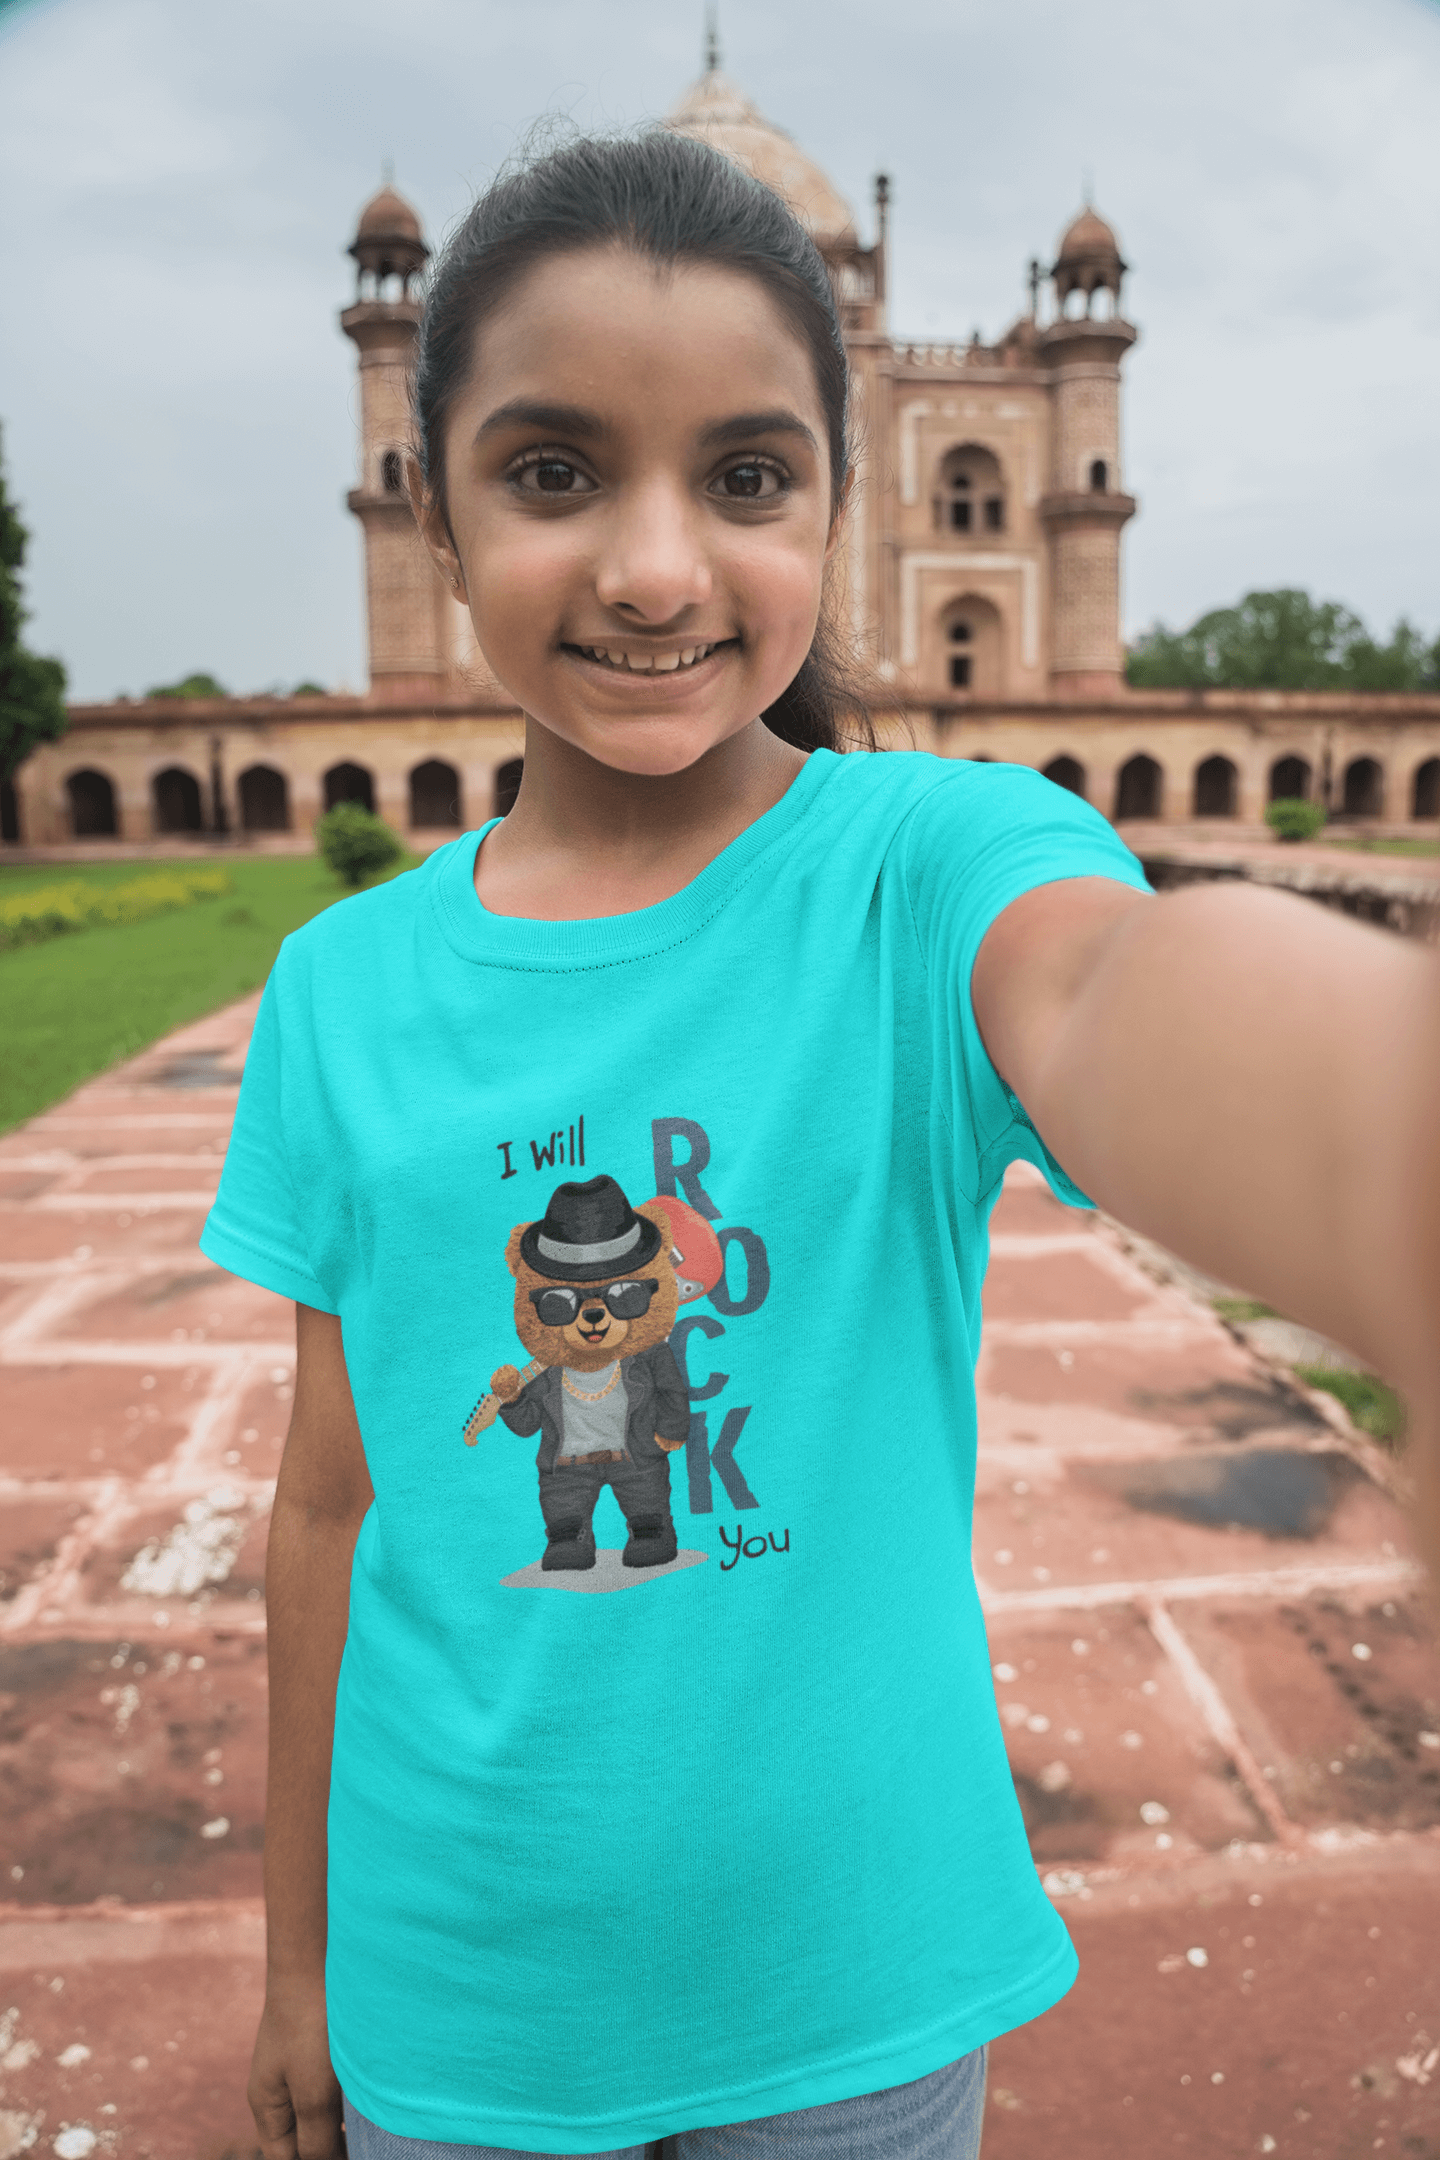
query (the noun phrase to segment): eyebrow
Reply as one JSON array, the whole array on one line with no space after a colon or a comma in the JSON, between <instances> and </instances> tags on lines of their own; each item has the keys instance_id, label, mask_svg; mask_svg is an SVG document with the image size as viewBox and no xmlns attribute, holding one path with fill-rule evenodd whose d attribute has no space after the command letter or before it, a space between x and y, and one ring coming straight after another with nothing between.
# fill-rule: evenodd
<instances>
[{"instance_id":1,"label":"eyebrow","mask_svg":"<svg viewBox=\"0 0 1440 2160\"><path fill-rule=\"evenodd\" d=\"M527 427L569 438L593 441L603 439L610 431L598 415L582 407L518 398L496 407L483 421L476 434L476 442L512 428ZM704 448L717 448L766 434L787 434L803 440L818 455L820 450L812 430L798 415L786 408L776 408L719 420L703 430L699 439Z\"/></svg>"},{"instance_id":2,"label":"eyebrow","mask_svg":"<svg viewBox=\"0 0 1440 2160\"><path fill-rule=\"evenodd\" d=\"M518 398L499 406L487 416L475 434L477 442L499 432L516 427L532 427L548 433L581 439L598 440L608 433L606 426L596 414L579 407Z\"/></svg>"},{"instance_id":3,"label":"eyebrow","mask_svg":"<svg viewBox=\"0 0 1440 2160\"><path fill-rule=\"evenodd\" d=\"M787 434L803 439L818 456L819 448L812 430L793 412L785 408L775 409L740 415L713 424L702 432L700 440L704 447L718 447L764 434Z\"/></svg>"}]
</instances>

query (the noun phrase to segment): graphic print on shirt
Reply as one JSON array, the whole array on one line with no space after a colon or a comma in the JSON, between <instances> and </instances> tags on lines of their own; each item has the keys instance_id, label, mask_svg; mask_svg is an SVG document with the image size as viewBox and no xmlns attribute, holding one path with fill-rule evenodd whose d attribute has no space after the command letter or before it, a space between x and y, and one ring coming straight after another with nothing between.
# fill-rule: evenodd
<instances>
[{"instance_id":1,"label":"graphic print on shirt","mask_svg":"<svg viewBox=\"0 0 1440 2160\"><path fill-rule=\"evenodd\" d=\"M686 1449L690 1513L712 1513L712 1468L737 1508L758 1506L732 1454L750 1410L728 1410L713 1448L700 1402L708 1402L727 1382L723 1373L691 1386L684 1353L693 1330L711 1339L727 1332L720 1321L701 1314L676 1321L680 1305L705 1297L726 1314L754 1311L769 1290L768 1262L762 1241L747 1229L712 1230L718 1211L698 1178L709 1157L709 1138L693 1120L667 1119L652 1123L657 1196L633 1206L617 1178L604 1174L554 1187L540 1219L514 1225L503 1256L514 1280L514 1322L531 1360L522 1368L502 1364L466 1422L462 1437L472 1447L499 1417L513 1433L541 1438L536 1460L546 1549L538 1563L504 1579L508 1585L601 1589L633 1588L650 1571L668 1573L704 1562L706 1552L680 1549L671 1508L670 1455ZM592 1516L607 1485L626 1522L624 1551L597 1547ZM725 1282L726 1245L739 1240L746 1285L737 1299ZM738 1526L733 1539L721 1532L732 1569L742 1544ZM689 1157L675 1160L675 1140L684 1141Z\"/></svg>"}]
</instances>

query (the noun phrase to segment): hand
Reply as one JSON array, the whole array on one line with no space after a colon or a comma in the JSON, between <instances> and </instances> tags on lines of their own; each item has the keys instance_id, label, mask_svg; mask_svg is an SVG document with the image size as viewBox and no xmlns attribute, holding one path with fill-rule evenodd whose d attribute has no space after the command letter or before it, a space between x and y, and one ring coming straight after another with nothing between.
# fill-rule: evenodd
<instances>
[{"instance_id":1,"label":"hand","mask_svg":"<svg viewBox=\"0 0 1440 2160\"><path fill-rule=\"evenodd\" d=\"M667 1453L674 1452L685 1445L684 1441L670 1441L660 1434L656 1433L654 1437L657 1445Z\"/></svg>"},{"instance_id":2,"label":"hand","mask_svg":"<svg viewBox=\"0 0 1440 2160\"><path fill-rule=\"evenodd\" d=\"M270 1982L254 2049L247 2098L255 2121L264 2160L344 2160L342 2097L329 2054L324 1981L322 1973L301 1981Z\"/></svg>"},{"instance_id":3,"label":"hand","mask_svg":"<svg viewBox=\"0 0 1440 2160\"><path fill-rule=\"evenodd\" d=\"M508 1403L514 1402L522 1391L520 1375L515 1365L507 1364L497 1369L492 1376L490 1387L500 1401Z\"/></svg>"}]
</instances>

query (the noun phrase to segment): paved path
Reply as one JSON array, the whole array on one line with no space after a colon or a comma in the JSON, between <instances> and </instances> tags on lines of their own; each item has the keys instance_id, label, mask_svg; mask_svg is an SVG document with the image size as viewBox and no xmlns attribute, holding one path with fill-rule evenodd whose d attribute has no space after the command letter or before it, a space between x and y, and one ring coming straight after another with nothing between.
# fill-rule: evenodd
<instances>
[{"instance_id":1,"label":"paved path","mask_svg":"<svg viewBox=\"0 0 1440 2160\"><path fill-rule=\"evenodd\" d=\"M994 2048L986 2160L1152 2160L1155 2155L1440 2156L1440 1675L1424 1595L1382 1464L1329 1400L1300 1393L1108 1226L1060 1208L1029 1173L1015 1175L997 1214L984 1356L976 1560L990 1617L998 1696L1039 1869L1080 1943L1084 1976L1059 2010ZM0 2160L30 2149L69 2160L249 2160L255 2149L242 2089L261 1985L264 1519L291 1401L293 1354L288 1308L205 1264L194 1244L222 1157L253 999L187 1029L0 1142L0 1380L4 1401L0 1637Z\"/></svg>"}]
</instances>

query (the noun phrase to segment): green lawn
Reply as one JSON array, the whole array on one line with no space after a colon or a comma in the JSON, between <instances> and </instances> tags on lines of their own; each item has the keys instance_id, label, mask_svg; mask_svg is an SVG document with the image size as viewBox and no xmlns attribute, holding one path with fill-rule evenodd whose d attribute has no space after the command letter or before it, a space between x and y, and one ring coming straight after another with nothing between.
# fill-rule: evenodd
<instances>
[{"instance_id":1,"label":"green lawn","mask_svg":"<svg viewBox=\"0 0 1440 2160\"><path fill-rule=\"evenodd\" d=\"M69 1093L76 1086L177 1027L202 1016L263 983L283 937L345 894L339 882L314 855L221 860L234 888L229 893L133 924L84 930L0 954L0 1130L7 1130ZM108 886L135 879L162 864L150 860L103 864L0 867L0 894L78 880Z\"/></svg>"},{"instance_id":2,"label":"green lawn","mask_svg":"<svg viewBox=\"0 0 1440 2160\"><path fill-rule=\"evenodd\" d=\"M1377 838L1337 839L1327 834L1323 836L1324 844L1351 852L1360 852L1410 858L1433 858L1440 854L1440 843L1433 839L1411 838Z\"/></svg>"}]
</instances>

